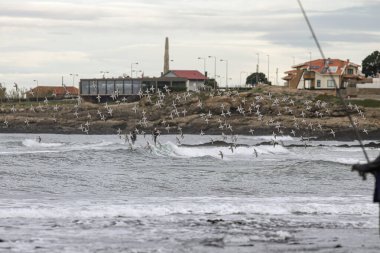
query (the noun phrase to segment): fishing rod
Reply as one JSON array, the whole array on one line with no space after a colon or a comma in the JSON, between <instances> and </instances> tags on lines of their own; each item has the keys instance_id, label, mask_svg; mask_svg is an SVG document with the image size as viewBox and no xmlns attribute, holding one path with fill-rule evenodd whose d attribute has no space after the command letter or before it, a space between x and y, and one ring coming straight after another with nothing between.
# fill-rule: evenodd
<instances>
[{"instance_id":1,"label":"fishing rod","mask_svg":"<svg viewBox=\"0 0 380 253\"><path fill-rule=\"evenodd\" d=\"M347 104L342 95L334 77L333 76L331 71L328 71L329 75L329 76L332 80L337 93L338 97L343 105L348 118L353 129L357 139L361 147L368 164L370 161L368 155L363 144L363 142L358 130L354 122L350 113L349 112ZM326 58L321 46L312 26L300 0L297 0L302 12L306 22L318 49L324 61L326 61Z\"/></svg>"},{"instance_id":2,"label":"fishing rod","mask_svg":"<svg viewBox=\"0 0 380 253\"><path fill-rule=\"evenodd\" d=\"M342 95L340 91L340 87L337 86L335 79L333 76L331 71L328 71L329 75L329 76L332 80L337 93L338 97L343 105L348 118L358 141L366 159L367 163L370 163L370 161L367 153L363 144L363 142L358 130L356 126L353 121L352 117L348 109L348 108L347 104ZM301 0L297 0L297 1L302 12L309 29L312 35L314 41L324 61L326 61L326 58L318 39L311 24L304 8L302 4ZM380 202L379 204L379 237L380 235ZM363 180L365 180L365 176L363 176Z\"/></svg>"}]
</instances>

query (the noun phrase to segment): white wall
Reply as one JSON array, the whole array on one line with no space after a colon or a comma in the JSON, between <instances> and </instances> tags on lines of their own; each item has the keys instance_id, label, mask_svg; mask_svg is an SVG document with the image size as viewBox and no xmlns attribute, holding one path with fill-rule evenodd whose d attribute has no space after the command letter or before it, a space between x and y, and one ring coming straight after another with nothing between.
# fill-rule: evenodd
<instances>
[{"instance_id":1,"label":"white wall","mask_svg":"<svg viewBox=\"0 0 380 253\"><path fill-rule=\"evenodd\" d=\"M372 83L368 83L358 84L355 86L360 89L361 88L367 88L371 89L371 88L375 89L379 89L380 87L380 78L372 78L373 82Z\"/></svg>"},{"instance_id":2,"label":"white wall","mask_svg":"<svg viewBox=\"0 0 380 253\"><path fill-rule=\"evenodd\" d=\"M327 86L328 82L328 80L332 80L330 76L328 75L321 75L317 73L316 72L315 79L315 89L335 89L335 85L334 87L329 87ZM333 77L335 80L337 86L339 87L339 77L338 75L334 75ZM317 87L317 80L321 80L321 87Z\"/></svg>"},{"instance_id":3,"label":"white wall","mask_svg":"<svg viewBox=\"0 0 380 253\"><path fill-rule=\"evenodd\" d=\"M199 89L204 87L204 81L188 80L186 84L187 90L190 91L195 91L199 90Z\"/></svg>"}]
</instances>

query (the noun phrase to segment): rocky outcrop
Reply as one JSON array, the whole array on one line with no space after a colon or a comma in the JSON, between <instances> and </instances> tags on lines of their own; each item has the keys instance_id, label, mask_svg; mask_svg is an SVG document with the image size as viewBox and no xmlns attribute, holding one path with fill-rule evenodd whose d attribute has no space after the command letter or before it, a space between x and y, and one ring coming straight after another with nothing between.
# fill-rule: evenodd
<instances>
[{"instance_id":1,"label":"rocky outcrop","mask_svg":"<svg viewBox=\"0 0 380 253\"><path fill-rule=\"evenodd\" d=\"M347 110L342 106L336 98L307 91L293 91L286 89L271 87L261 87L243 93L228 92L212 94L208 93L173 93L161 95L155 94L145 94L138 102L124 103L121 99L104 103L95 103L71 101L50 101L38 104L34 102L18 103L2 103L0 110L0 133L21 133L94 134L105 134L128 133L136 128L148 133L156 126L164 134L177 134L181 132L196 134L247 134L264 135L270 134L281 135L291 135L306 137L314 136L324 139L355 139L347 114ZM350 105L348 111L352 117L363 138L378 139L380 135L380 110L376 108L367 108Z\"/></svg>"}]
</instances>

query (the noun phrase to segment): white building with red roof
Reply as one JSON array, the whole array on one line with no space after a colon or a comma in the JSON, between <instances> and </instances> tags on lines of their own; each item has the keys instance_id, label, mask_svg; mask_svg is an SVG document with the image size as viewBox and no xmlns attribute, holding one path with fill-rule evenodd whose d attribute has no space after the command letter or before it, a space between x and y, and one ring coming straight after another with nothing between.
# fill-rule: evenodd
<instances>
[{"instance_id":1,"label":"white building with red roof","mask_svg":"<svg viewBox=\"0 0 380 253\"><path fill-rule=\"evenodd\" d=\"M162 77L182 78L187 80L186 83L186 87L188 91L196 91L205 87L205 81L209 79L208 78L200 72L196 70L170 70Z\"/></svg>"},{"instance_id":2,"label":"white building with red roof","mask_svg":"<svg viewBox=\"0 0 380 253\"><path fill-rule=\"evenodd\" d=\"M293 70L285 72L288 75L282 79L287 82L287 87L295 89L328 89L343 88L347 87L349 82L355 82L363 78L359 72L360 65L353 63L348 60L333 59L327 58L329 59L318 59L292 66Z\"/></svg>"}]
</instances>

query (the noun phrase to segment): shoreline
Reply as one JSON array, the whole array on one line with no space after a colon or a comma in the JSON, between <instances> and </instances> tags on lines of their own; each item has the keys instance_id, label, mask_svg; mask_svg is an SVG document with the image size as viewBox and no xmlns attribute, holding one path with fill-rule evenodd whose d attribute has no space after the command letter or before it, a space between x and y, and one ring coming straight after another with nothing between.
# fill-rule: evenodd
<instances>
[{"instance_id":1,"label":"shoreline","mask_svg":"<svg viewBox=\"0 0 380 253\"><path fill-rule=\"evenodd\" d=\"M318 135L310 136L304 139L308 141L339 141L343 142L358 141L354 136L353 130L345 132L337 133L334 139L329 136L323 135ZM40 131L18 131L14 129L10 129L10 132L4 129L0 129L0 135L3 134L46 134L69 135L87 135L81 131L60 131L58 132L53 130L49 131L44 130ZM259 130L254 134L248 134L236 132L233 135L244 136L258 137L263 136L273 136L271 129L267 128L265 129ZM380 141L380 128L379 130L370 132L366 135L361 135L361 141ZM94 131L88 135L117 135L113 128L112 131L107 132L99 131L100 132ZM293 136L289 134L285 134L280 137L286 137L288 136L293 138L302 140L302 136ZM183 135L191 135L195 136L200 134L193 131L194 132L189 132L183 131ZM220 136L220 133L211 132L204 135L211 136ZM180 133L170 133L168 134L164 132L160 135L167 135L178 136ZM151 135L151 133L146 133L147 135ZM139 137L144 134L138 134Z\"/></svg>"}]
</instances>

